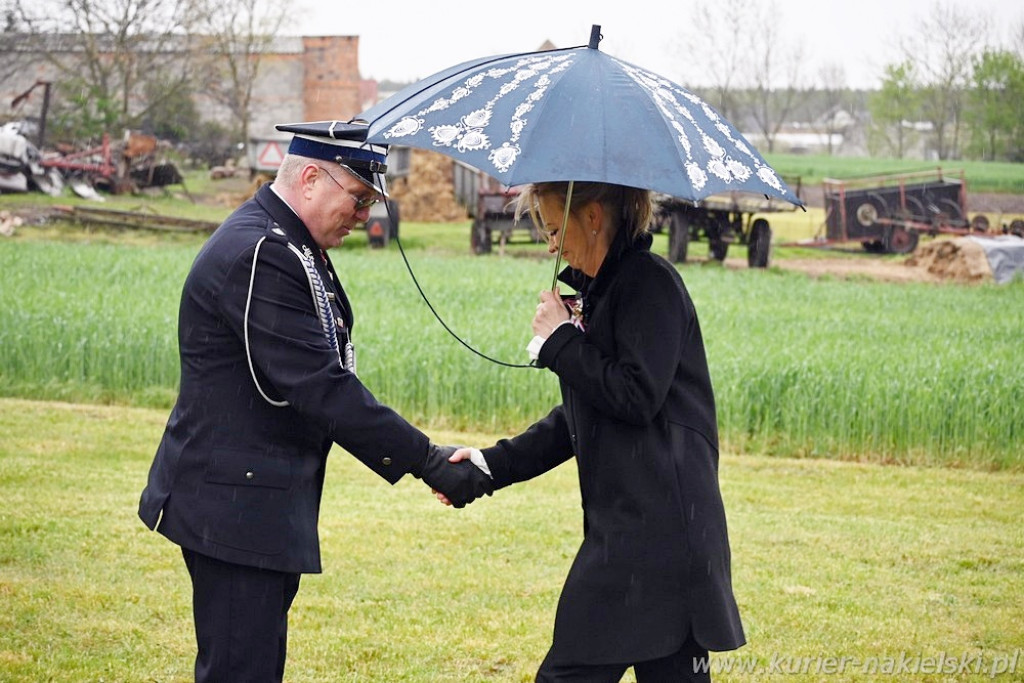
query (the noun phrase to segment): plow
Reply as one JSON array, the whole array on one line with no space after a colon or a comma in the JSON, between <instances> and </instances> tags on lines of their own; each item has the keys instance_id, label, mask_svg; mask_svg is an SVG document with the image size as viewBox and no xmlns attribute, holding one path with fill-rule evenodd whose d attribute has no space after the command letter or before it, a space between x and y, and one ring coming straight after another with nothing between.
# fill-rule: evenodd
<instances>
[{"instance_id":1,"label":"plow","mask_svg":"<svg viewBox=\"0 0 1024 683\"><path fill-rule=\"evenodd\" d=\"M57 197L67 185L79 196L98 199L97 190L115 194L132 193L144 188L171 185L183 185L184 179L174 164L158 159L161 146L156 137L126 130L118 142L104 132L99 140L77 145L58 145L53 148L44 147L50 84L39 80L32 88L15 98L12 107L25 100L35 87L44 86L45 92L42 116L35 131L29 122L12 122L0 127L0 191L15 192L39 191Z\"/></svg>"}]
</instances>

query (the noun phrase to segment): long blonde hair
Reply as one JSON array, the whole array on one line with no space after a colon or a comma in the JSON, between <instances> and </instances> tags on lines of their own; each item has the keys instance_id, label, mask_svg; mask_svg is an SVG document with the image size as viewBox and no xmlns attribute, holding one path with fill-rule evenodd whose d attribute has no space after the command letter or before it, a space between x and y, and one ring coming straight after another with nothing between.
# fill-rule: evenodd
<instances>
[{"instance_id":1,"label":"long blonde hair","mask_svg":"<svg viewBox=\"0 0 1024 683\"><path fill-rule=\"evenodd\" d=\"M570 212L575 213L582 207L596 200L613 216L620 216L621 224L628 232L629 242L649 231L653 210L650 191L626 186L596 182L575 181L573 185L573 191L570 206ZM529 185L519 194L514 217L518 221L524 213L529 215L535 226L540 230L544 229L539 213L539 198L544 195L560 195L563 203L568 190L568 181L534 183Z\"/></svg>"}]
</instances>

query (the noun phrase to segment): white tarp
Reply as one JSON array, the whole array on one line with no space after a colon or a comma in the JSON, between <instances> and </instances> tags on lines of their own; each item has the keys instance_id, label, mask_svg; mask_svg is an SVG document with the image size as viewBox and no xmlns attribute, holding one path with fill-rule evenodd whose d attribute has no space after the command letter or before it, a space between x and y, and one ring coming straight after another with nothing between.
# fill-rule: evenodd
<instances>
[{"instance_id":1,"label":"white tarp","mask_svg":"<svg viewBox=\"0 0 1024 683\"><path fill-rule=\"evenodd\" d=\"M1009 282L1016 277L1024 277L1024 239L1013 235L1001 235L992 237L971 236L967 238L978 244L984 251L995 281L1000 284Z\"/></svg>"}]
</instances>

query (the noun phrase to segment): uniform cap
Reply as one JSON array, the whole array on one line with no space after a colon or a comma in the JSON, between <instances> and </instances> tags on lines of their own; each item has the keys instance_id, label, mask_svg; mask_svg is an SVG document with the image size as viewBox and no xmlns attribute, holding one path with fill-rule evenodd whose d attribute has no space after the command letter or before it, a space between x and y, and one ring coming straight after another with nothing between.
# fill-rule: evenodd
<instances>
[{"instance_id":1,"label":"uniform cap","mask_svg":"<svg viewBox=\"0 0 1024 683\"><path fill-rule=\"evenodd\" d=\"M276 125L276 130L294 134L287 153L299 156L338 163L368 187L387 196L384 178L387 168L385 163L388 146L365 143L368 124L337 121L312 122Z\"/></svg>"}]
</instances>

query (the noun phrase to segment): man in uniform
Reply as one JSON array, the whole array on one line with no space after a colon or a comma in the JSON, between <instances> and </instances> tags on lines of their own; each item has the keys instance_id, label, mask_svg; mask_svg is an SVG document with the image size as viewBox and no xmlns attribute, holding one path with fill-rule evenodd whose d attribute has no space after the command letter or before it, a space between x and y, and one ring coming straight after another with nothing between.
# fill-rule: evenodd
<instances>
[{"instance_id":1,"label":"man in uniform","mask_svg":"<svg viewBox=\"0 0 1024 683\"><path fill-rule=\"evenodd\" d=\"M193 607L198 650L195 667L196 681L281 681L284 672L288 612L302 573L321 572L317 525L327 454L335 442L392 485L408 472L461 506L492 490L489 477L472 464L447 462L454 448L437 446L389 407L378 402L356 376L352 309L327 253L369 215L370 206L385 195L385 148L365 144L365 126L336 121L276 126L294 135L276 178L229 216L201 249L184 284L179 314L180 389L140 500L139 515L146 524L180 546L193 585Z\"/></svg>"}]
</instances>

